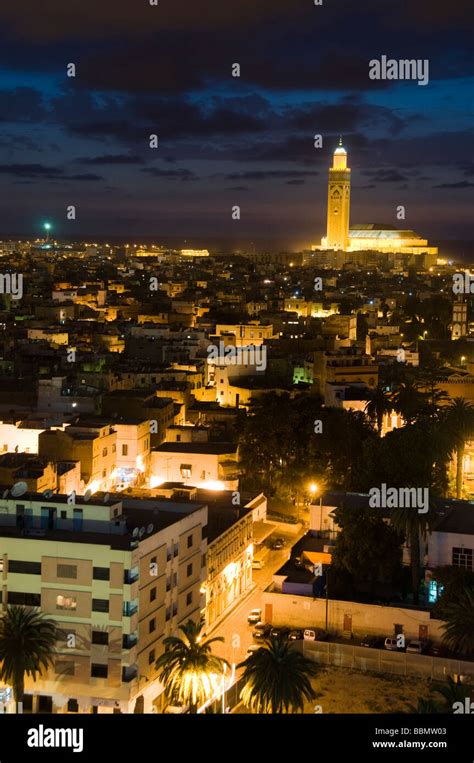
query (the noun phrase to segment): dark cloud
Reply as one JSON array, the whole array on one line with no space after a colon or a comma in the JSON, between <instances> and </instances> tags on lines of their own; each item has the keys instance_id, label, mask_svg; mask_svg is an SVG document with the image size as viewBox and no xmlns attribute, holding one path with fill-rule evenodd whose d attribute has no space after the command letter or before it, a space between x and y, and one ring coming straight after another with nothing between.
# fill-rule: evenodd
<instances>
[{"instance_id":1,"label":"dark cloud","mask_svg":"<svg viewBox=\"0 0 474 763\"><path fill-rule=\"evenodd\" d=\"M146 173L147 173L156 178L162 178L172 180L189 181L197 179L196 175L191 171L185 168L173 170L166 170L154 167L148 167L141 170Z\"/></svg>"},{"instance_id":2,"label":"dark cloud","mask_svg":"<svg viewBox=\"0 0 474 763\"><path fill-rule=\"evenodd\" d=\"M410 179L410 178L402 174L396 169L379 169L375 170L363 170L362 174L370 177L377 182L388 182L392 183L406 181Z\"/></svg>"},{"instance_id":3,"label":"dark cloud","mask_svg":"<svg viewBox=\"0 0 474 763\"><path fill-rule=\"evenodd\" d=\"M89 173L81 174L73 174L69 175L65 173L63 169L56 167L33 163L31 164L26 163L20 164L10 163L12 164L4 164L0 165L0 174L27 178L63 180L94 181L103 180L101 176Z\"/></svg>"},{"instance_id":4,"label":"dark cloud","mask_svg":"<svg viewBox=\"0 0 474 763\"><path fill-rule=\"evenodd\" d=\"M309 176L315 176L319 174L317 171L307 170L264 170L260 171L249 171L225 174L224 178L228 180L256 180L279 179L284 179L288 178L293 179L301 178Z\"/></svg>"},{"instance_id":5,"label":"dark cloud","mask_svg":"<svg viewBox=\"0 0 474 763\"><path fill-rule=\"evenodd\" d=\"M455 189L459 189L474 188L474 183L467 181L457 181L459 182L444 183L433 186L433 188Z\"/></svg>"},{"instance_id":6,"label":"dark cloud","mask_svg":"<svg viewBox=\"0 0 474 763\"><path fill-rule=\"evenodd\" d=\"M142 164L144 160L142 157L123 154L112 154L108 155L104 155L78 159L77 161L84 164L99 165Z\"/></svg>"}]
</instances>

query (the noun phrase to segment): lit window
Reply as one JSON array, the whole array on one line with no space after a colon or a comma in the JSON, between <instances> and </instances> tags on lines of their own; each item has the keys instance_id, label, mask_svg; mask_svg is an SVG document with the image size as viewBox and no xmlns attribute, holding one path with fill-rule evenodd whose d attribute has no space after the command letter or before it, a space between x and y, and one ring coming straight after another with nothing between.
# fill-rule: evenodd
<instances>
[{"instance_id":1,"label":"lit window","mask_svg":"<svg viewBox=\"0 0 474 763\"><path fill-rule=\"evenodd\" d=\"M59 609L76 610L77 606L77 602L76 597L59 595L56 598L56 608Z\"/></svg>"}]
</instances>

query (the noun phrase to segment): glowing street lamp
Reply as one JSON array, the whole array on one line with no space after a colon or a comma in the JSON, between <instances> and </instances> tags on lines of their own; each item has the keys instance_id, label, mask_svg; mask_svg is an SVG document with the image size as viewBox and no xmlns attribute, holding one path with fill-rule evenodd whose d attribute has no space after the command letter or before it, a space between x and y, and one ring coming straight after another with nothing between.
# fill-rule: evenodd
<instances>
[{"instance_id":1,"label":"glowing street lamp","mask_svg":"<svg viewBox=\"0 0 474 763\"><path fill-rule=\"evenodd\" d=\"M49 232L51 228L51 224L49 222L45 222L43 226L46 232L46 240L48 243L49 239Z\"/></svg>"}]
</instances>

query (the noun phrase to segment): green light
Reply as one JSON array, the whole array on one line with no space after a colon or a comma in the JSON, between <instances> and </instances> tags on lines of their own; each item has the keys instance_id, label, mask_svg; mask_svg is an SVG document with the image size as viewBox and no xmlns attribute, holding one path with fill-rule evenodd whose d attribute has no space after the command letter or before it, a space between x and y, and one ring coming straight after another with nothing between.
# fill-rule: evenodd
<instances>
[{"instance_id":1,"label":"green light","mask_svg":"<svg viewBox=\"0 0 474 763\"><path fill-rule=\"evenodd\" d=\"M51 224L49 223L45 223L44 226L45 229L48 230L51 228Z\"/></svg>"}]
</instances>

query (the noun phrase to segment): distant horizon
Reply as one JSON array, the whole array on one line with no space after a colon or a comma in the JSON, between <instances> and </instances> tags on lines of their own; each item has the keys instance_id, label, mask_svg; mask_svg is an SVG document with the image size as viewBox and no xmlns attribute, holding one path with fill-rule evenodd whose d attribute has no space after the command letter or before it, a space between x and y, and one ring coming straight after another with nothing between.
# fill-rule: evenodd
<instances>
[{"instance_id":1,"label":"distant horizon","mask_svg":"<svg viewBox=\"0 0 474 763\"><path fill-rule=\"evenodd\" d=\"M175 249L207 249L211 252L220 253L237 254L242 250L247 252L252 250L257 254L277 249L281 252L292 252L296 253L310 248L318 242L317 237L310 243L296 242L290 238L286 239L279 237L236 237L200 236L192 237L145 235L135 237L113 236L102 233L88 233L72 235L62 235L54 236L54 229L49 236L51 241L80 243L85 242L96 242L101 245L109 243L115 246L124 246L128 244L166 246ZM438 246L440 250L439 255L465 258L472 257L474 262L474 240L462 239L433 238L429 244L433 246ZM30 235L17 233L0 233L0 241L15 240L25 240L29 241L40 240L44 237L39 233Z\"/></svg>"}]
</instances>

